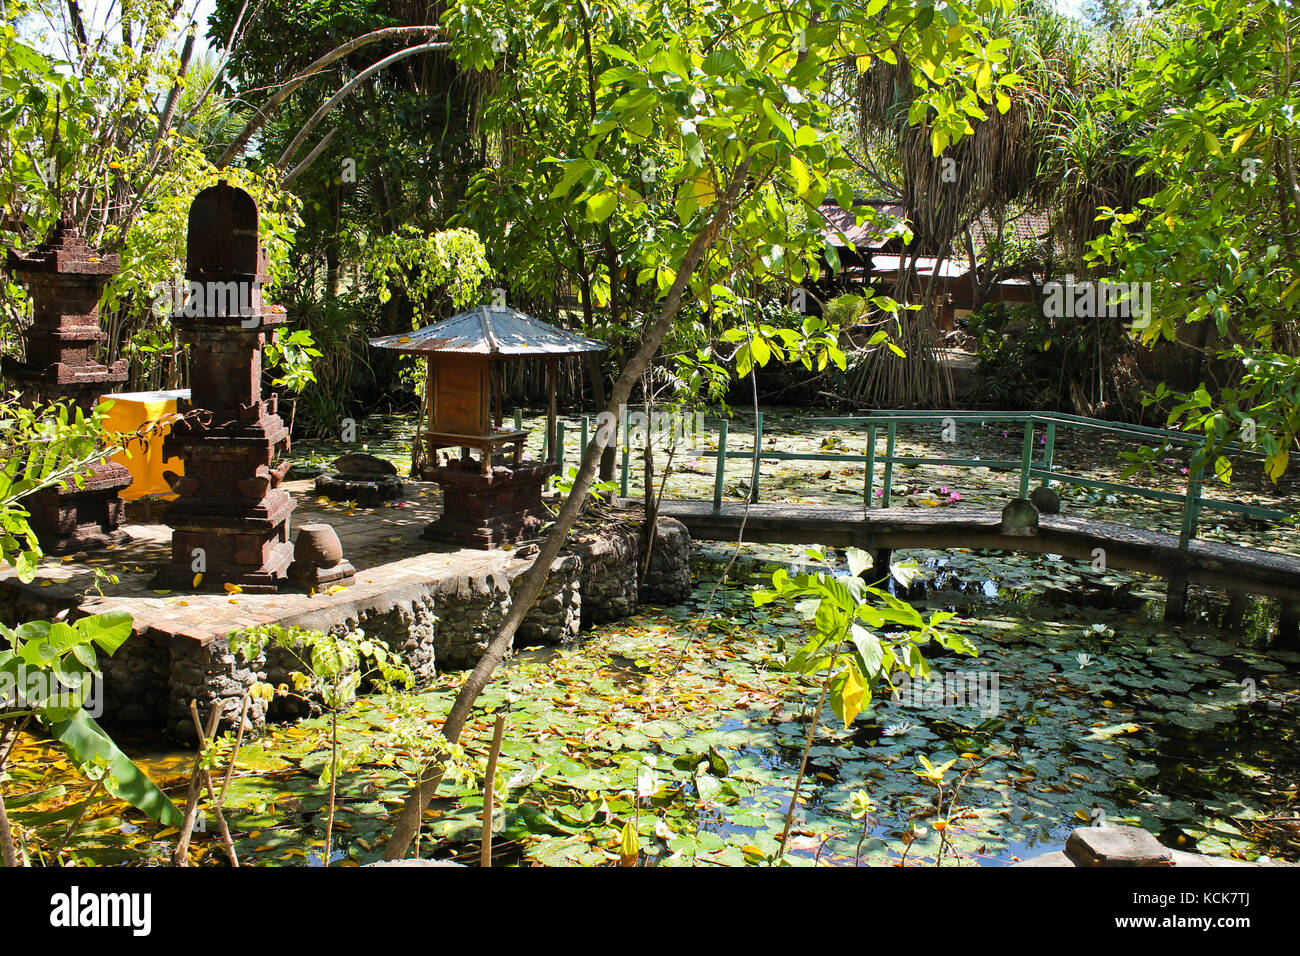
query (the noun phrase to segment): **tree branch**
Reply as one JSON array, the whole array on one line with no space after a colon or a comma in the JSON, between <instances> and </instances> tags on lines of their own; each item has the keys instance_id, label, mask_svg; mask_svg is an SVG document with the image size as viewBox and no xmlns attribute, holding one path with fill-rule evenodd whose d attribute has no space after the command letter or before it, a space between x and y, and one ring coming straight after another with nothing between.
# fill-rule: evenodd
<instances>
[{"instance_id":1,"label":"tree branch","mask_svg":"<svg viewBox=\"0 0 1300 956\"><path fill-rule=\"evenodd\" d=\"M390 65L415 54L448 48L449 44L444 41L438 41L419 45L399 51L371 65L350 80L324 104L306 122L286 148L276 163L277 168L284 169L305 139L329 111L350 93L361 82Z\"/></svg>"},{"instance_id":2,"label":"tree branch","mask_svg":"<svg viewBox=\"0 0 1300 956\"><path fill-rule=\"evenodd\" d=\"M226 167L241 151L255 133L262 127L276 107L309 79L334 62L362 47L381 40L418 35L424 36L441 31L438 25L415 26L383 28L363 35L341 45L318 59L285 83L249 121L214 164L219 169Z\"/></svg>"}]
</instances>

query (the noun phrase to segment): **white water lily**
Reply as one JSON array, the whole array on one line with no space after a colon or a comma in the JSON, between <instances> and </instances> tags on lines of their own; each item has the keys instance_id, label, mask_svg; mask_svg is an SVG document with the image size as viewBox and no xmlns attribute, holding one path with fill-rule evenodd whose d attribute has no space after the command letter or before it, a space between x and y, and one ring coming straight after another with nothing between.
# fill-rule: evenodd
<instances>
[{"instance_id":1,"label":"white water lily","mask_svg":"<svg viewBox=\"0 0 1300 956\"><path fill-rule=\"evenodd\" d=\"M883 736L890 737L905 735L917 725L909 721L904 720L886 725L883 731Z\"/></svg>"},{"instance_id":2,"label":"white water lily","mask_svg":"<svg viewBox=\"0 0 1300 956\"><path fill-rule=\"evenodd\" d=\"M649 799L658 790L658 785L655 772L647 768L637 776L637 796L641 799Z\"/></svg>"},{"instance_id":3,"label":"white water lily","mask_svg":"<svg viewBox=\"0 0 1300 956\"><path fill-rule=\"evenodd\" d=\"M1081 670L1086 668L1093 662L1091 656L1085 652L1079 652L1075 658Z\"/></svg>"}]
</instances>

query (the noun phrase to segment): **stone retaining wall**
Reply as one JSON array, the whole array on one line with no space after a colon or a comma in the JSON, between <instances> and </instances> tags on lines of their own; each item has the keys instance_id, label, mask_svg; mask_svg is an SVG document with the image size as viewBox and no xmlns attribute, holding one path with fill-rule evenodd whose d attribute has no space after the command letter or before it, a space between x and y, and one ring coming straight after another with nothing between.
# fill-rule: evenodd
<instances>
[{"instance_id":1,"label":"stone retaining wall","mask_svg":"<svg viewBox=\"0 0 1300 956\"><path fill-rule=\"evenodd\" d=\"M483 569L414 582L398 578L381 595L331 605L329 609L287 614L274 623L340 633L357 628L382 641L414 671L419 686L434 679L438 668L471 667L481 656L510 607L519 578L533 563L527 548L482 563ZM105 676L103 721L115 725L163 726L172 737L193 739L190 700L194 700L204 721L213 703L220 704L223 728L236 722L245 692L254 682L285 683L298 664L286 651L272 649L269 658L249 663L235 657L224 635L200 639L150 626L127 641L111 659L100 654ZM637 569L642 556L640 532L632 513L627 521L609 520L597 531L580 534L553 564L546 586L516 634L516 645L560 644L577 638L580 628L631 615L642 599L662 604L682 600L689 592L689 537L678 521L661 519L647 585L638 596ZM0 590L0 619L10 624L52 617L64 603L6 583ZM295 698L278 698L269 706L254 700L248 710L252 725L302 715L307 706Z\"/></svg>"},{"instance_id":2,"label":"stone retaining wall","mask_svg":"<svg viewBox=\"0 0 1300 956\"><path fill-rule=\"evenodd\" d=\"M637 572L641 553L639 529L618 522L603 528L600 532L579 536L568 546L581 563L580 579L583 598L581 627L587 628L593 625L623 618L636 612L638 605Z\"/></svg>"}]
</instances>

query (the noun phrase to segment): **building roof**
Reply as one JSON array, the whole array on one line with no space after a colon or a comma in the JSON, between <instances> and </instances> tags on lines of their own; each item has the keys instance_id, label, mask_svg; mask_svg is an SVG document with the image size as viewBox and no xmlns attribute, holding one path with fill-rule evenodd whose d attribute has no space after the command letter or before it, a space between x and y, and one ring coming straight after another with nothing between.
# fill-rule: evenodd
<instances>
[{"instance_id":1,"label":"building roof","mask_svg":"<svg viewBox=\"0 0 1300 956\"><path fill-rule=\"evenodd\" d=\"M1007 217L1004 221L1001 233L1004 242L1044 242L1049 240L1052 232L1049 214L1045 211L1026 209L1015 215ZM977 255L983 255L985 250L998 238L998 228L990 212L986 208L970 225L971 232Z\"/></svg>"},{"instance_id":2,"label":"building roof","mask_svg":"<svg viewBox=\"0 0 1300 956\"><path fill-rule=\"evenodd\" d=\"M570 354L603 350L608 347L605 343L555 327L508 307L484 305L407 334L382 336L370 340L371 346L415 354L448 353L504 356Z\"/></svg>"},{"instance_id":3,"label":"building roof","mask_svg":"<svg viewBox=\"0 0 1300 956\"><path fill-rule=\"evenodd\" d=\"M842 247L850 243L858 250L883 247L887 241L895 236L899 227L905 225L906 218L903 207L899 204L873 200L847 210L835 202L824 203L817 209L825 224L823 235L828 243ZM869 209L874 210L875 218L866 217L862 223L858 222L859 214Z\"/></svg>"}]
</instances>

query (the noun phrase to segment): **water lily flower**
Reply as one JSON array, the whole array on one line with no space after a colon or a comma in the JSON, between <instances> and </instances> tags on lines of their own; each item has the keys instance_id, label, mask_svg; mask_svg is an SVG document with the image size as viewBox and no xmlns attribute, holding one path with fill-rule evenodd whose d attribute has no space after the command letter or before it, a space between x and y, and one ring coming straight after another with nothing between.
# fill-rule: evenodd
<instances>
[{"instance_id":1,"label":"water lily flower","mask_svg":"<svg viewBox=\"0 0 1300 956\"><path fill-rule=\"evenodd\" d=\"M887 724L883 731L883 735L887 737L901 736L906 734L915 727L915 724L906 720Z\"/></svg>"}]
</instances>

